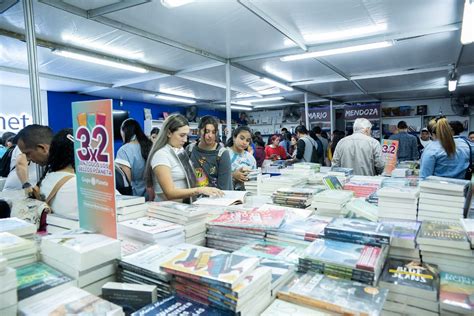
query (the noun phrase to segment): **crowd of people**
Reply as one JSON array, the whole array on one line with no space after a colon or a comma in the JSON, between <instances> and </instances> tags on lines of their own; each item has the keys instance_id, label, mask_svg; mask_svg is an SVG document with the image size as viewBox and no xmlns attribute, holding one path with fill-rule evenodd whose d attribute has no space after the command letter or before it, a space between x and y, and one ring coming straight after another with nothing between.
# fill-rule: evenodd
<instances>
[{"instance_id":1,"label":"crowd of people","mask_svg":"<svg viewBox=\"0 0 474 316\"><path fill-rule=\"evenodd\" d=\"M379 141L371 136L372 125L368 119L356 119L351 134L336 130L330 136L318 126L310 130L303 125L297 126L292 134L285 127L277 134L271 135L266 143L260 132L253 132L248 126L242 125L236 128L225 143L218 133L218 120L211 116L203 116L198 123L199 137L194 143L188 139L190 129L188 121L183 115L173 114L166 119L161 129L153 129L148 138L136 120L128 119L123 122L120 129L123 142L116 155L116 168L123 174L130 186L130 195L145 196L147 200L175 200L190 203L199 196L223 196L223 190L243 190L251 172L261 166L265 160L283 160L285 164L300 162L313 162L328 166L352 168L355 175L380 175L383 171L382 147ZM54 134L50 127L33 124L26 127L17 134L5 133L2 137L0 157L2 163L8 162L7 167L0 170L6 177L4 190L25 190L28 194L36 190L46 200L54 190L55 196L50 202L51 208L59 214L77 218L77 194L75 182L74 143L73 130L64 129ZM389 138L398 141L397 161L420 160L420 177L425 178L431 175L455 178L470 178L474 141L474 132L469 133L469 137L461 136L464 127L458 122L450 122L444 117L437 117L421 130L419 137L409 133L406 122L399 121L396 132ZM45 167L42 176L37 180L37 166Z\"/></svg>"}]
</instances>

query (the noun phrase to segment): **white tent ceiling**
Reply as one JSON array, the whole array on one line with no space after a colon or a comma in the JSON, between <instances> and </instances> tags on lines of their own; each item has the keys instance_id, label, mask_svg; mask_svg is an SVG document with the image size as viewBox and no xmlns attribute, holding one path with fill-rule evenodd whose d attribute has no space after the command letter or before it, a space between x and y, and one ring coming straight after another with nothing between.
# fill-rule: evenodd
<instances>
[{"instance_id":1,"label":"white tent ceiling","mask_svg":"<svg viewBox=\"0 0 474 316\"><path fill-rule=\"evenodd\" d=\"M121 98L156 103L164 103L153 96L157 93L188 96L197 99L199 105L213 107L225 102L225 62L231 61L231 87L233 100L274 95L284 96L283 100L265 103L273 105L287 105L303 102L303 93L308 92L308 100L316 105L331 100L342 102L383 101L449 97L447 82L449 71L455 67L459 76L459 86L454 96L474 95L474 44L462 46L460 38L464 0L195 0L185 5L173 8L163 6L164 1L70 0L40 0L34 3L34 7L41 88L56 91L70 91L105 97ZM28 85L26 47L23 41L25 31L22 5L20 0L0 15L0 84L23 86ZM147 68L149 73L141 74L70 59L54 54L51 49L65 49L129 63ZM296 53L324 50L385 41L393 41L393 46L379 49L286 62L279 58ZM260 77L268 77L293 87L295 91L287 92L262 81ZM356 29L377 26L379 30L363 35L353 35ZM324 37L329 33L338 33L339 38Z\"/></svg>"}]
</instances>

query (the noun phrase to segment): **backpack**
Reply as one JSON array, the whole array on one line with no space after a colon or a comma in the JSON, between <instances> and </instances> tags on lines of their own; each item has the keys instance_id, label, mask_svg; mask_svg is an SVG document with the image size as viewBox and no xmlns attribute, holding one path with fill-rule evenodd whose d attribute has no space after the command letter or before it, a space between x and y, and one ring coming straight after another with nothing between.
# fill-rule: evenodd
<instances>
[{"instance_id":1,"label":"backpack","mask_svg":"<svg viewBox=\"0 0 474 316\"><path fill-rule=\"evenodd\" d=\"M324 153L323 144L321 140L320 140L316 135L314 140L315 140L317 144L316 153L317 157L315 162L319 163L322 165L323 165L324 157Z\"/></svg>"},{"instance_id":2,"label":"backpack","mask_svg":"<svg viewBox=\"0 0 474 316\"><path fill-rule=\"evenodd\" d=\"M12 157L13 152L15 148L15 146L11 146L13 147L8 148L0 160L0 177L7 177L9 174L11 170L10 168Z\"/></svg>"},{"instance_id":3,"label":"backpack","mask_svg":"<svg viewBox=\"0 0 474 316\"><path fill-rule=\"evenodd\" d=\"M126 175L123 171L119 166L115 165L115 184L116 190L120 192L123 195L133 195L133 190L131 184Z\"/></svg>"}]
</instances>

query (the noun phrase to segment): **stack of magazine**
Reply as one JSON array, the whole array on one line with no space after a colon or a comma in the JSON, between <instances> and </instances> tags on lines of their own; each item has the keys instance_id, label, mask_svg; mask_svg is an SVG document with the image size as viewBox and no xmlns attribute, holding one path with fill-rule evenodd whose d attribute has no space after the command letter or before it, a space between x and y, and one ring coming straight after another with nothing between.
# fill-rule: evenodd
<instances>
[{"instance_id":1,"label":"stack of magazine","mask_svg":"<svg viewBox=\"0 0 474 316\"><path fill-rule=\"evenodd\" d=\"M354 195L352 191L338 190L326 190L314 195L312 203L310 208L316 209L316 214L326 216L337 217L343 215L342 211L346 203L352 199Z\"/></svg>"},{"instance_id":2,"label":"stack of magazine","mask_svg":"<svg viewBox=\"0 0 474 316\"><path fill-rule=\"evenodd\" d=\"M380 217L384 219L394 219L417 220L417 213L419 193L419 188L413 187L384 187L377 191L378 199L378 206L381 208Z\"/></svg>"},{"instance_id":3,"label":"stack of magazine","mask_svg":"<svg viewBox=\"0 0 474 316\"><path fill-rule=\"evenodd\" d=\"M259 260L255 258L231 254L208 248L190 245L187 249L183 249L177 256L161 264L161 268L174 276L173 285L178 295L208 305L244 315L258 315L271 303L271 270L266 267L257 267Z\"/></svg>"},{"instance_id":4,"label":"stack of magazine","mask_svg":"<svg viewBox=\"0 0 474 316\"><path fill-rule=\"evenodd\" d=\"M150 217L142 217L140 218L117 223L117 230L119 235L128 239L137 240L146 243L152 244L156 243L162 245L174 245L182 243L185 241L184 227L181 225Z\"/></svg>"},{"instance_id":5,"label":"stack of magazine","mask_svg":"<svg viewBox=\"0 0 474 316\"><path fill-rule=\"evenodd\" d=\"M32 263L37 261L37 249L36 242L32 240L26 239L15 235L8 232L0 232L0 254L8 260L9 266L15 268L27 264Z\"/></svg>"},{"instance_id":6,"label":"stack of magazine","mask_svg":"<svg viewBox=\"0 0 474 316\"><path fill-rule=\"evenodd\" d=\"M205 242L206 220L208 212L205 208L187 204L171 201L164 201L162 202L152 202L148 204L149 207L147 215L158 219L178 224L183 225L185 233L185 242L188 243L200 245L204 245Z\"/></svg>"},{"instance_id":7,"label":"stack of magazine","mask_svg":"<svg viewBox=\"0 0 474 316\"><path fill-rule=\"evenodd\" d=\"M314 190L309 189L295 188L280 188L275 191L272 195L272 200L274 204L282 205L291 207L300 208L306 208L311 205Z\"/></svg>"}]
</instances>

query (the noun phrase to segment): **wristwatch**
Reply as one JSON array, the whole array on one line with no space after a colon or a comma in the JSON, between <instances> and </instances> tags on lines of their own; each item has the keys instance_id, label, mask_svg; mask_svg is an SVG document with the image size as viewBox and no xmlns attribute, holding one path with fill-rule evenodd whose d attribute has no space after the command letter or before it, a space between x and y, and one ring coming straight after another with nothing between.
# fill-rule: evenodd
<instances>
[{"instance_id":1,"label":"wristwatch","mask_svg":"<svg viewBox=\"0 0 474 316\"><path fill-rule=\"evenodd\" d=\"M22 186L22 189L24 189L28 188L32 186L29 182L25 182Z\"/></svg>"}]
</instances>

